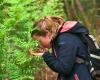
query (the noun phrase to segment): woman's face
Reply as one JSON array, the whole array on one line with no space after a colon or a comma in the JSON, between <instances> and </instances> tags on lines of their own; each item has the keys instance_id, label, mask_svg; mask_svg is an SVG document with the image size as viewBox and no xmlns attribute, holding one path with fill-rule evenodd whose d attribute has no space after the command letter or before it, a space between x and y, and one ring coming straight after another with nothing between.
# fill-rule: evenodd
<instances>
[{"instance_id":1,"label":"woman's face","mask_svg":"<svg viewBox=\"0 0 100 80\"><path fill-rule=\"evenodd\" d=\"M48 35L48 33L44 36L40 36L36 35L32 36L32 38L38 40L39 41L41 46L45 48L50 48L51 47L50 43L51 39L50 40L50 35Z\"/></svg>"}]
</instances>

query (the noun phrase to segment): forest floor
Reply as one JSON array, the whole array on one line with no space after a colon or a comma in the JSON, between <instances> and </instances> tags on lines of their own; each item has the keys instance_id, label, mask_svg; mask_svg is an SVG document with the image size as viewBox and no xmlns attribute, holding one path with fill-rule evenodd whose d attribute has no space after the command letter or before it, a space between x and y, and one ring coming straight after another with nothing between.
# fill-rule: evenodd
<instances>
[{"instance_id":1,"label":"forest floor","mask_svg":"<svg viewBox=\"0 0 100 80\"><path fill-rule=\"evenodd\" d=\"M46 67L41 68L34 76L35 76L35 80L57 80L57 73L56 73L49 68L45 66Z\"/></svg>"}]
</instances>

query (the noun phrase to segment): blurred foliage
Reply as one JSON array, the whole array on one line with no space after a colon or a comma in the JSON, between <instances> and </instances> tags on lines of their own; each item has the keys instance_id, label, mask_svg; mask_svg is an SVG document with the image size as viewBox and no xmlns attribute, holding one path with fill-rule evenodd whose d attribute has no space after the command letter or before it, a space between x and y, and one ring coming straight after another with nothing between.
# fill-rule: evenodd
<instances>
[{"instance_id":1,"label":"blurred foliage","mask_svg":"<svg viewBox=\"0 0 100 80\"><path fill-rule=\"evenodd\" d=\"M96 36L99 36L100 34L100 27L99 29L100 25L100 8L99 3L100 5L100 0L64 0L64 5L65 3L64 8L65 6L65 12L67 17L71 19L69 20L76 20L82 22L87 28L88 26L88 28L90 31L90 33Z\"/></svg>"},{"instance_id":2,"label":"blurred foliage","mask_svg":"<svg viewBox=\"0 0 100 80\"><path fill-rule=\"evenodd\" d=\"M35 20L39 19L45 16L62 16L65 20L69 20L69 19L73 20L77 20L85 24L89 27L90 31L94 33L95 32L94 30L96 10L96 5L95 1L97 0L59 0L0 0L0 80L22 80L34 80L34 75L42 66L46 66L45 65L42 58L40 57L31 56L28 54L28 50L30 47L34 50L38 47L39 43L38 42L31 39L30 33L32 30L32 25L33 25ZM86 4L87 2L87 6ZM94 12L95 10L95 14Z\"/></svg>"},{"instance_id":3,"label":"blurred foliage","mask_svg":"<svg viewBox=\"0 0 100 80\"><path fill-rule=\"evenodd\" d=\"M61 16L65 16L63 9L63 5L62 0L47 0L49 1L43 0L7 0L0 0L0 80L3 79L3 80L7 79L16 80L34 80L34 76L35 72L37 72L42 65L46 65L43 63L43 59L40 57L31 56L28 54L28 50L31 46L34 50L35 49L38 47L38 42L36 41L32 41L30 34L31 29L32 31L32 26L35 20L43 17L48 15L52 15L56 16L57 15Z\"/></svg>"}]
</instances>

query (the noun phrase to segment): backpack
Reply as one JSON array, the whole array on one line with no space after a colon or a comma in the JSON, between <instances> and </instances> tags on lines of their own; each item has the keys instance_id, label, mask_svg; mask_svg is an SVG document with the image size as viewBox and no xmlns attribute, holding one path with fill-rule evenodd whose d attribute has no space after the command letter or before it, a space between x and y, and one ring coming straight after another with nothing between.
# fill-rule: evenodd
<instances>
[{"instance_id":1,"label":"backpack","mask_svg":"<svg viewBox=\"0 0 100 80\"><path fill-rule=\"evenodd\" d=\"M96 77L99 77L100 79L100 49L97 43L93 37L93 36L86 34L82 33L77 35L79 36L79 37L82 41L88 48L88 52L89 52L88 56L88 60L84 62L88 62L87 66L88 64L90 71L90 72L93 78L96 80Z\"/></svg>"}]
</instances>

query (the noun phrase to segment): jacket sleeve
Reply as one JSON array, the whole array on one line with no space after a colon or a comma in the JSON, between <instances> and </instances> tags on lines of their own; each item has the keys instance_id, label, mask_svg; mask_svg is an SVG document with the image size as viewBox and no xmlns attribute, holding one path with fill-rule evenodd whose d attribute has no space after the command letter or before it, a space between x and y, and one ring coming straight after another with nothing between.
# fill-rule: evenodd
<instances>
[{"instance_id":1,"label":"jacket sleeve","mask_svg":"<svg viewBox=\"0 0 100 80\"><path fill-rule=\"evenodd\" d=\"M49 67L53 70L58 73L65 74L67 74L67 76L70 72L72 68L74 63L75 63L75 61L77 50L77 46L76 46L74 42L73 44L74 40L73 42L71 40L73 39L69 40L68 38L68 40L64 42L65 41L60 41L59 45L58 43L58 47L57 56L58 54L57 60L53 55L53 54L48 53L50 52L45 52L45 54L43 56L44 60Z\"/></svg>"}]
</instances>

